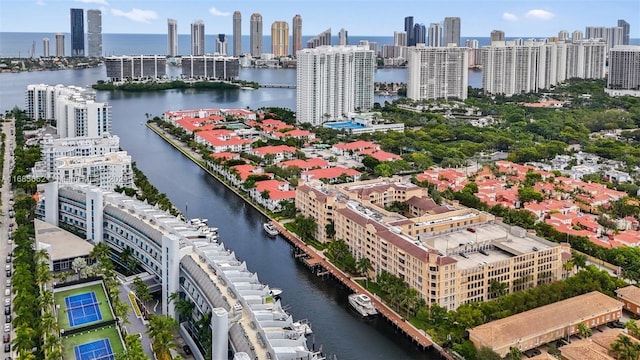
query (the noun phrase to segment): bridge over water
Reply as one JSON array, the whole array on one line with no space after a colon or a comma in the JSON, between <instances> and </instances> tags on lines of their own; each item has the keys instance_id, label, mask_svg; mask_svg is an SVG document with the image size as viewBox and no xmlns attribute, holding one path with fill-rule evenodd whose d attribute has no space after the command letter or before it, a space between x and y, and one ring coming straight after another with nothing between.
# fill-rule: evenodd
<instances>
[{"instance_id":1,"label":"bridge over water","mask_svg":"<svg viewBox=\"0 0 640 360\"><path fill-rule=\"evenodd\" d=\"M260 84L260 87L263 88L280 88L295 89L297 85L293 84Z\"/></svg>"}]
</instances>

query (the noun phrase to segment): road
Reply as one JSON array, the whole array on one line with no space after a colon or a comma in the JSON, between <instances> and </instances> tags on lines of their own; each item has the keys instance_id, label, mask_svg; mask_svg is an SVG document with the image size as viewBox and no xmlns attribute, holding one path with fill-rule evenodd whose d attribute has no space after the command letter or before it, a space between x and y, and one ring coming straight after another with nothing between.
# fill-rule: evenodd
<instances>
[{"instance_id":1,"label":"road","mask_svg":"<svg viewBox=\"0 0 640 360\"><path fill-rule=\"evenodd\" d=\"M10 224L15 225L12 218L9 217L11 193L11 185L10 176L13 166L13 149L15 145L15 138L14 134L15 130L13 122L2 122L2 131L6 136L5 143L4 166L2 173L2 178L3 182L0 191L0 198L2 203L1 207L0 226L0 259L6 259L7 255L12 249L13 245L8 243L8 233ZM11 289L5 285L7 278L5 270L0 273L0 284L2 284L4 289ZM5 353L4 357L9 356L15 358L14 354L9 354ZM6 299L12 299L13 295L3 297ZM13 331L10 334L13 341L14 335ZM6 322L6 315L4 315L5 320L4 325Z\"/></svg>"}]
</instances>

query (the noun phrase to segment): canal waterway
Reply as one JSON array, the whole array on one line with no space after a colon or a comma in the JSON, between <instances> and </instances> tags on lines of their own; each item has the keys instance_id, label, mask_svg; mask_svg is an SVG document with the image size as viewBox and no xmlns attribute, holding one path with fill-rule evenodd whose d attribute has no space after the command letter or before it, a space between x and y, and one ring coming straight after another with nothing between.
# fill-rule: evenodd
<instances>
[{"instance_id":1,"label":"canal waterway","mask_svg":"<svg viewBox=\"0 0 640 360\"><path fill-rule=\"evenodd\" d=\"M112 132L121 137L121 147L130 153L137 165L160 191L166 193L173 203L190 217L208 218L210 225L218 227L222 240L226 246L234 251L240 260L246 261L249 269L257 273L261 281L284 290L282 304L298 319L309 319L315 332L309 339L310 346L322 347L325 354L336 355L338 360L402 360L406 359L427 360L440 358L435 354L418 351L413 344L382 319L363 321L351 310L347 302L347 292L335 283L318 278L292 257L289 243L279 237L274 239L267 237L261 227L266 218L223 186L145 126L146 114L160 115L167 110L217 107L228 108L257 108L263 106L295 107L295 89L261 89L257 90L203 92L193 91L169 91L146 93L98 92L98 101L108 101L112 107ZM0 74L0 112L10 109L15 105L24 107L24 92L28 84L42 83L86 86L104 78L104 68L95 68L73 71L39 72L8 74ZM248 73L254 74L243 78L268 83L288 83L288 79L295 79L295 72L288 70L252 70ZM403 69L383 70L387 81L402 81ZM392 80L394 70L399 80Z\"/></svg>"}]
</instances>

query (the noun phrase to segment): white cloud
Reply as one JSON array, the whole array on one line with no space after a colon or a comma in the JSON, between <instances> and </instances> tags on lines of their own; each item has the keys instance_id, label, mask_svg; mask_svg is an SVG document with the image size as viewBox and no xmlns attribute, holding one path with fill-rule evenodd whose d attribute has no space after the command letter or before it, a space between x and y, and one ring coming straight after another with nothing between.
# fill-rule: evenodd
<instances>
[{"instance_id":1,"label":"white cloud","mask_svg":"<svg viewBox=\"0 0 640 360\"><path fill-rule=\"evenodd\" d=\"M45 0L37 0L36 3L36 4L40 6L44 6L47 4L43 1Z\"/></svg>"},{"instance_id":2,"label":"white cloud","mask_svg":"<svg viewBox=\"0 0 640 360\"><path fill-rule=\"evenodd\" d=\"M157 12L150 10L145 10L134 8L128 12L123 11L119 9L111 9L111 14L115 16L120 16L125 17L133 21L139 22L148 23L158 18Z\"/></svg>"},{"instance_id":3,"label":"white cloud","mask_svg":"<svg viewBox=\"0 0 640 360\"><path fill-rule=\"evenodd\" d=\"M527 18L531 18L544 20L548 20L556 16L552 13L548 11L540 9L534 9L527 12L526 15Z\"/></svg>"},{"instance_id":4,"label":"white cloud","mask_svg":"<svg viewBox=\"0 0 640 360\"><path fill-rule=\"evenodd\" d=\"M108 6L110 4L106 1L108 0L74 0L77 2L87 3L91 3L100 4Z\"/></svg>"},{"instance_id":5,"label":"white cloud","mask_svg":"<svg viewBox=\"0 0 640 360\"><path fill-rule=\"evenodd\" d=\"M517 21L518 19L518 18L515 14L506 12L502 14L502 19L509 21Z\"/></svg>"},{"instance_id":6,"label":"white cloud","mask_svg":"<svg viewBox=\"0 0 640 360\"><path fill-rule=\"evenodd\" d=\"M228 12L224 12L214 7L213 7L209 9L209 12L215 16L228 16L231 14Z\"/></svg>"}]
</instances>

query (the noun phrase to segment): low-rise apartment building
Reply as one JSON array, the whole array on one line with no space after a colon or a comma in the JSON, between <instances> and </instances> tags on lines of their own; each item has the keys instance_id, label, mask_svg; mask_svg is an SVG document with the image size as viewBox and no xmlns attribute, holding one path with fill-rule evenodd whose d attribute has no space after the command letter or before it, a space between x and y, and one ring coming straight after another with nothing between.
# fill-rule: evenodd
<instances>
[{"instance_id":1,"label":"low-rise apartment building","mask_svg":"<svg viewBox=\"0 0 640 360\"><path fill-rule=\"evenodd\" d=\"M616 295L617 299L621 301L624 305L624 309L632 313L637 316L640 315L640 288L634 285L629 285L629 286L622 288L616 290Z\"/></svg>"},{"instance_id":2,"label":"low-rise apartment building","mask_svg":"<svg viewBox=\"0 0 640 360\"><path fill-rule=\"evenodd\" d=\"M505 356L513 346L523 352L553 341L573 335L578 333L578 324L583 323L591 328L621 319L622 303L599 292L595 291L581 295L481 325L469 330L469 338L477 348L488 347L502 356Z\"/></svg>"},{"instance_id":3,"label":"low-rise apartment building","mask_svg":"<svg viewBox=\"0 0 640 360\"><path fill-rule=\"evenodd\" d=\"M448 309L454 309L462 304L475 301L485 301L497 296L490 291L493 280L506 284L509 291L521 290L563 278L563 263L571 257L569 245L553 243L529 234L523 229L496 222L493 215L473 209L450 205L428 206L425 190L397 179L376 179L368 181L338 185L303 184L296 189L296 206L303 215L313 217L318 224L316 239L322 242L330 241L325 226L333 223L336 239L345 240L356 260L365 257L371 262L375 275L385 271L401 278L418 291L426 303L436 303ZM428 210L414 218L412 209L407 209L404 215L384 210L394 202L405 202L417 198L423 199Z\"/></svg>"}]
</instances>

